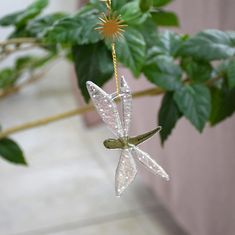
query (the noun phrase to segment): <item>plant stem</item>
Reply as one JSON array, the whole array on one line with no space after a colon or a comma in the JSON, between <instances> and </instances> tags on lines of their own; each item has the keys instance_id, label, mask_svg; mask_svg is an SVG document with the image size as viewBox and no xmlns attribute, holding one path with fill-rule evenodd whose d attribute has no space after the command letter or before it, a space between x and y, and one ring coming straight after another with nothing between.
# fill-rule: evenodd
<instances>
[{"instance_id":1,"label":"plant stem","mask_svg":"<svg viewBox=\"0 0 235 235\"><path fill-rule=\"evenodd\" d=\"M28 45L30 46L21 47L17 47L9 49L4 49L3 52L0 53L1 54L2 54L0 58L0 62L6 59L7 57L16 52L23 51L27 51L35 48L35 45Z\"/></svg>"},{"instance_id":2,"label":"plant stem","mask_svg":"<svg viewBox=\"0 0 235 235\"><path fill-rule=\"evenodd\" d=\"M23 124L7 129L1 132L0 133L0 139L1 139L10 135L16 133L29 129L35 128L41 126L61 120L69 118L78 115L80 115L93 110L95 106L90 105L86 105L78 109L76 109L59 114L45 118L33 121ZM133 93L133 98L137 98L147 96L152 96L159 95L164 93L164 90L163 90L159 88L151 88L145 90Z\"/></svg>"},{"instance_id":3,"label":"plant stem","mask_svg":"<svg viewBox=\"0 0 235 235\"><path fill-rule=\"evenodd\" d=\"M37 127L44 125L64 119L78 115L80 115L93 109L93 106L89 105L83 107L82 108L76 109L62 113L57 115L51 116L46 118L33 121L17 126L7 129L4 131L0 133L0 139L6 137L11 134L23 131L29 129Z\"/></svg>"},{"instance_id":4,"label":"plant stem","mask_svg":"<svg viewBox=\"0 0 235 235\"><path fill-rule=\"evenodd\" d=\"M32 49L40 45L38 41L34 38L14 38L4 41L0 42L0 49L1 47L0 54L0 62L7 58L7 57L13 53L20 51L23 51Z\"/></svg>"},{"instance_id":5,"label":"plant stem","mask_svg":"<svg viewBox=\"0 0 235 235\"><path fill-rule=\"evenodd\" d=\"M0 47L2 47L14 44L37 44L37 40L34 38L12 38L14 39L9 39L5 41L0 42Z\"/></svg>"},{"instance_id":6,"label":"plant stem","mask_svg":"<svg viewBox=\"0 0 235 235\"><path fill-rule=\"evenodd\" d=\"M15 133L23 131L29 129L41 126L61 120L72 117L78 115L80 115L93 110L95 106L90 105L86 105L81 108L69 111L59 114L42 119L37 120L20 125L7 129L4 131L0 132L0 139L1 139ZM144 90L133 93L132 96L134 98L138 98L148 96L153 96L160 95L165 93L165 90L164 90L160 88L150 88L145 90ZM206 85L210 87L214 84L213 83L221 79L221 77L216 77L206 82Z\"/></svg>"}]
</instances>

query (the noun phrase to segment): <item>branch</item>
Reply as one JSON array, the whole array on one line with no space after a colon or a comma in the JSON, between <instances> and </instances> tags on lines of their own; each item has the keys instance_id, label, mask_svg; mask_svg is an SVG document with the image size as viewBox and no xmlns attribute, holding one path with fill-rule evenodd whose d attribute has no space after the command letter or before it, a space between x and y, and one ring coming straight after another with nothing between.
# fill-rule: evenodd
<instances>
[{"instance_id":1,"label":"branch","mask_svg":"<svg viewBox=\"0 0 235 235\"><path fill-rule=\"evenodd\" d=\"M0 132L0 139L1 139L10 135L16 133L29 129L34 128L41 126L58 121L72 117L78 115L80 115L93 110L95 106L90 105L86 105L81 108L69 111L59 114L42 119L37 120L20 125L7 129L4 131ZM152 96L159 95L164 93L164 90L163 90L159 88L151 88L145 90L133 93L133 98L137 98L147 96Z\"/></svg>"},{"instance_id":2,"label":"branch","mask_svg":"<svg viewBox=\"0 0 235 235\"><path fill-rule=\"evenodd\" d=\"M0 42L0 49L1 47L0 56L1 54L0 61L2 61L3 60L13 53L17 52L18 51L23 51L32 49L40 45L37 39L33 38L14 38L4 41Z\"/></svg>"},{"instance_id":3,"label":"branch","mask_svg":"<svg viewBox=\"0 0 235 235\"><path fill-rule=\"evenodd\" d=\"M20 125L7 129L4 131L0 132L0 139L1 139L8 136L8 135L23 131L29 129L37 127L44 125L61 120L72 117L78 115L80 115L93 110L95 106L90 105L86 105L81 108L65 112L60 114L37 120ZM133 99L134 98L138 98L148 96L162 95L166 91L160 88L151 88L145 90L139 91L132 94ZM216 77L206 82L206 85L210 87L211 86L212 86L214 82L218 81L222 77Z\"/></svg>"},{"instance_id":4,"label":"branch","mask_svg":"<svg viewBox=\"0 0 235 235\"><path fill-rule=\"evenodd\" d=\"M37 42L37 39L33 38L12 38L14 39L10 39L0 42L0 47L2 47L14 44L14 45L17 44L15 45L20 44L37 44L38 40Z\"/></svg>"}]
</instances>

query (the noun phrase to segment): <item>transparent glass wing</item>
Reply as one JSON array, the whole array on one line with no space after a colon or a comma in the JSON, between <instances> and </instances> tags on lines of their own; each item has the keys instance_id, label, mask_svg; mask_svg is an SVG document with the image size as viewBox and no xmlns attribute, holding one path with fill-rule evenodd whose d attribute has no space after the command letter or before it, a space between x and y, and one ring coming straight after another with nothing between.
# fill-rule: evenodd
<instances>
[{"instance_id":1,"label":"transparent glass wing","mask_svg":"<svg viewBox=\"0 0 235 235\"><path fill-rule=\"evenodd\" d=\"M138 148L139 147L133 147L132 149L131 147L131 152L135 158L141 162L149 171L156 175L158 175L160 176L167 181L169 181L169 177L168 175L162 167L146 153Z\"/></svg>"},{"instance_id":2,"label":"transparent glass wing","mask_svg":"<svg viewBox=\"0 0 235 235\"><path fill-rule=\"evenodd\" d=\"M125 76L122 76L120 84L121 101L122 115L122 121L124 133L124 136L127 137L129 133L130 124L131 120L132 108L132 98L131 91L124 77Z\"/></svg>"},{"instance_id":3,"label":"transparent glass wing","mask_svg":"<svg viewBox=\"0 0 235 235\"><path fill-rule=\"evenodd\" d=\"M131 184L135 177L137 172L136 165L136 164L131 154L128 149L124 149L121 154L118 166L116 172L115 180L116 194L118 196L120 196L127 187Z\"/></svg>"},{"instance_id":4,"label":"transparent glass wing","mask_svg":"<svg viewBox=\"0 0 235 235\"><path fill-rule=\"evenodd\" d=\"M115 103L112 98L112 96L108 94L99 87L92 82L88 81L87 84L87 88L91 98L98 112L102 119L108 126L115 136L119 137L123 137L124 134L122 126L117 107Z\"/></svg>"}]
</instances>

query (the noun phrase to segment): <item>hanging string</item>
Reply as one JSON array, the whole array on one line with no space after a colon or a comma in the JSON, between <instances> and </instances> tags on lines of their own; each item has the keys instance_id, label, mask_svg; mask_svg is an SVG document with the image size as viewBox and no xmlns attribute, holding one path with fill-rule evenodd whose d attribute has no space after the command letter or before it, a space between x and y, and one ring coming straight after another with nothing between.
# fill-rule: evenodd
<instances>
[{"instance_id":1,"label":"hanging string","mask_svg":"<svg viewBox=\"0 0 235 235\"><path fill-rule=\"evenodd\" d=\"M116 84L116 89L118 96L119 94L120 89L119 82L118 74L117 63L116 50L115 46L115 42L113 42L112 45L112 53L113 61L114 73Z\"/></svg>"},{"instance_id":2,"label":"hanging string","mask_svg":"<svg viewBox=\"0 0 235 235\"><path fill-rule=\"evenodd\" d=\"M120 89L118 74L117 62L116 49L115 41L113 39L112 46L112 56L113 62L114 74L115 78L116 88L117 95L119 95ZM102 0L105 1L107 8L108 12L107 13L110 17L111 12L111 8L112 4L111 0Z\"/></svg>"},{"instance_id":3,"label":"hanging string","mask_svg":"<svg viewBox=\"0 0 235 235\"><path fill-rule=\"evenodd\" d=\"M110 9L111 11L111 0L106 0L106 5L109 11Z\"/></svg>"}]
</instances>

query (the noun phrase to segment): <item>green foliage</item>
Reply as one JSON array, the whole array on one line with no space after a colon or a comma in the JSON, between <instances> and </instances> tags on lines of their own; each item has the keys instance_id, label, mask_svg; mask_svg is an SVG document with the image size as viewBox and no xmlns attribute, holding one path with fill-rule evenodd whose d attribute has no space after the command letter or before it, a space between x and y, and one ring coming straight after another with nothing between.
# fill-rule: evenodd
<instances>
[{"instance_id":1,"label":"green foliage","mask_svg":"<svg viewBox=\"0 0 235 235\"><path fill-rule=\"evenodd\" d=\"M159 126L162 126L162 129L160 133L161 141L162 145L163 144L171 133L177 122L182 116L182 113L180 112L178 107L175 102L174 97L174 93L172 92L167 92L164 96L158 116L158 122Z\"/></svg>"},{"instance_id":2,"label":"green foliage","mask_svg":"<svg viewBox=\"0 0 235 235\"><path fill-rule=\"evenodd\" d=\"M92 8L88 8L86 12L79 13L74 16L70 16L63 18L55 23L51 29L49 30L45 36L45 42L51 44L56 43L67 44L71 45L76 44L82 45L85 44L94 43L98 42L101 38L100 34L94 29L97 25L99 20L98 19L98 10Z\"/></svg>"},{"instance_id":3,"label":"green foliage","mask_svg":"<svg viewBox=\"0 0 235 235\"><path fill-rule=\"evenodd\" d=\"M46 8L48 4L48 0L37 0L27 7L27 8L15 13L10 14L0 19L0 26L6 27L10 26L14 26L14 30L9 36L9 38L30 37L33 36L36 36L30 33L30 30L27 29L27 26L30 22L32 20L39 15Z\"/></svg>"},{"instance_id":4,"label":"green foliage","mask_svg":"<svg viewBox=\"0 0 235 235\"><path fill-rule=\"evenodd\" d=\"M95 82L99 86L101 86L111 78L113 74L113 69L111 52L109 51L103 42L99 42L95 44L81 45L77 45L73 47L73 53L75 64L75 68L78 80L78 84L81 91L85 100L87 101L89 100L89 96L88 92L86 88L86 82L91 81Z\"/></svg>"},{"instance_id":5,"label":"green foliage","mask_svg":"<svg viewBox=\"0 0 235 235\"><path fill-rule=\"evenodd\" d=\"M15 63L12 67L8 67L1 70L0 71L0 90L3 90L8 88L14 85L21 77L25 72L33 72L33 71L42 67L55 57L53 56L55 55L50 54L49 55L40 57L32 56L29 55L20 57L16 59Z\"/></svg>"},{"instance_id":6,"label":"green foliage","mask_svg":"<svg viewBox=\"0 0 235 235\"><path fill-rule=\"evenodd\" d=\"M44 8L48 5L48 0L37 0L25 9L21 11L8 15L0 19L0 25L3 26L16 26L16 28L19 28L25 25L31 19L32 19L41 13Z\"/></svg>"},{"instance_id":7,"label":"green foliage","mask_svg":"<svg viewBox=\"0 0 235 235\"><path fill-rule=\"evenodd\" d=\"M123 6L129 2L131 1L127 0L113 0L111 1L112 3L112 9L115 11L119 11ZM100 1L98 0L93 0L96 1ZM92 2L91 0L90 2Z\"/></svg>"},{"instance_id":8,"label":"green foliage","mask_svg":"<svg viewBox=\"0 0 235 235\"><path fill-rule=\"evenodd\" d=\"M162 26L179 26L179 21L177 16L174 12L166 11L161 11L157 12L152 12L151 14L153 19L156 23L157 25Z\"/></svg>"},{"instance_id":9,"label":"green foliage","mask_svg":"<svg viewBox=\"0 0 235 235\"><path fill-rule=\"evenodd\" d=\"M235 60L233 60L229 61L229 62L227 70L228 84L229 88L234 88L235 86Z\"/></svg>"},{"instance_id":10,"label":"green foliage","mask_svg":"<svg viewBox=\"0 0 235 235\"><path fill-rule=\"evenodd\" d=\"M229 34L218 30L207 30L197 34L196 36L191 38L185 42L181 49L179 53L179 55L184 56L191 56L191 57L205 61L209 61L227 59L227 58L235 55L235 52L234 43L229 36Z\"/></svg>"},{"instance_id":11,"label":"green foliage","mask_svg":"<svg viewBox=\"0 0 235 235\"><path fill-rule=\"evenodd\" d=\"M205 30L193 36L183 35L169 31L158 32L159 26L179 26L179 21L176 14L163 8L173 1L169 0L112 0L112 8L116 15L121 14L122 18L127 26L124 35L116 44L118 61L133 72L134 77L138 77L142 74L155 86L159 87L166 92L163 99L158 115L159 125L163 126L163 130L160 134L162 144L168 138L179 119L184 116L201 132L208 121L212 125L216 125L234 113L235 109L235 62L234 58L235 52L235 32L224 32L215 29ZM48 0L37 0L24 10L8 15L0 19L0 27L14 27L14 31L8 36L9 38L32 37L36 39L40 48L47 52L49 56L35 57L28 55L18 58L12 67L4 68L0 71L0 87L1 91L14 85L24 73L39 69L53 59L63 54L70 62L74 63L77 76L78 85L85 100L89 102L89 96L86 87L86 81L90 80L101 86L113 77L113 69L110 42L104 40L100 34L95 30L100 14L106 11L105 3L98 0L92 0L73 15L61 12L57 12L46 15L41 15L42 10L48 5ZM2 139L3 143L9 143L9 140ZM0 53L5 49L1 47Z\"/></svg>"},{"instance_id":12,"label":"green foliage","mask_svg":"<svg viewBox=\"0 0 235 235\"><path fill-rule=\"evenodd\" d=\"M125 22L128 22L128 25L137 25L141 24L145 21L148 16L148 14L147 13L143 13L140 8L139 3L138 1L132 1L122 6L120 10L120 14Z\"/></svg>"},{"instance_id":13,"label":"green foliage","mask_svg":"<svg viewBox=\"0 0 235 235\"><path fill-rule=\"evenodd\" d=\"M212 78L212 73L213 69L210 63L208 62L207 62L185 57L182 61L182 67L186 73L188 78L192 80L194 82L204 82Z\"/></svg>"},{"instance_id":14,"label":"green foliage","mask_svg":"<svg viewBox=\"0 0 235 235\"><path fill-rule=\"evenodd\" d=\"M235 97L235 88L230 89L226 87L224 87L221 89L219 89L215 87L214 86L211 90L211 95L212 99L211 100L212 102L211 107L212 105L212 110L210 115L210 119L209 120L212 126L213 126L219 123L232 115L235 111L235 101L234 103Z\"/></svg>"},{"instance_id":15,"label":"green foliage","mask_svg":"<svg viewBox=\"0 0 235 235\"><path fill-rule=\"evenodd\" d=\"M49 28L53 26L56 22L65 17L66 17L66 14L61 12L57 12L59 13L55 13L44 16L33 20L29 23L27 27L27 31L29 32L31 36L42 38L44 37L44 36L47 32Z\"/></svg>"},{"instance_id":16,"label":"green foliage","mask_svg":"<svg viewBox=\"0 0 235 235\"><path fill-rule=\"evenodd\" d=\"M140 8L143 12L147 12L148 11L152 9L150 8L160 9L173 1L174 0L140 0L139 3Z\"/></svg>"},{"instance_id":17,"label":"green foliage","mask_svg":"<svg viewBox=\"0 0 235 235\"><path fill-rule=\"evenodd\" d=\"M17 58L16 62L15 63L15 67L16 71L20 72L21 71L28 70L28 71L37 69L44 66L46 64L51 60L55 57L54 56L53 54L49 54L49 55L38 57L34 56L30 56L30 55Z\"/></svg>"},{"instance_id":18,"label":"green foliage","mask_svg":"<svg viewBox=\"0 0 235 235\"><path fill-rule=\"evenodd\" d=\"M175 63L171 57L163 55L159 55L151 59L148 63L144 68L144 73L148 80L153 83L167 90L176 90L180 88L183 85L181 80L182 72L180 66Z\"/></svg>"},{"instance_id":19,"label":"green foliage","mask_svg":"<svg viewBox=\"0 0 235 235\"><path fill-rule=\"evenodd\" d=\"M174 98L176 102L179 109L190 122L201 132L203 129L210 115L211 105L211 98L209 89L204 85L200 84L196 84L192 85L186 85L184 86L174 94Z\"/></svg>"},{"instance_id":20,"label":"green foliage","mask_svg":"<svg viewBox=\"0 0 235 235\"><path fill-rule=\"evenodd\" d=\"M143 36L139 31L134 28L130 27L124 32L124 37L117 42L117 56L120 62L122 63L126 66L131 69L131 70L135 76L139 76L143 67L145 59L146 51L146 44Z\"/></svg>"},{"instance_id":21,"label":"green foliage","mask_svg":"<svg viewBox=\"0 0 235 235\"><path fill-rule=\"evenodd\" d=\"M187 39L187 37L179 35L173 32L167 31L165 31L161 33L158 33L158 35L154 44L149 50L149 57L153 57L159 55L166 55L174 57L177 57L177 55L179 51L182 47L184 43Z\"/></svg>"},{"instance_id":22,"label":"green foliage","mask_svg":"<svg viewBox=\"0 0 235 235\"><path fill-rule=\"evenodd\" d=\"M174 0L153 0L153 6L157 7L161 7L166 5L173 1Z\"/></svg>"},{"instance_id":23,"label":"green foliage","mask_svg":"<svg viewBox=\"0 0 235 235\"><path fill-rule=\"evenodd\" d=\"M139 5L140 8L142 12L146 12L149 11L153 4L153 0L140 0Z\"/></svg>"},{"instance_id":24,"label":"green foliage","mask_svg":"<svg viewBox=\"0 0 235 235\"><path fill-rule=\"evenodd\" d=\"M27 165L26 161L25 160L24 155L18 144L12 140L8 138L5 138L0 140L0 156L4 159L15 164Z\"/></svg>"},{"instance_id":25,"label":"green foliage","mask_svg":"<svg viewBox=\"0 0 235 235\"><path fill-rule=\"evenodd\" d=\"M7 88L15 83L17 79L17 75L15 71L11 68L6 68L0 71L0 89L2 89Z\"/></svg>"}]
</instances>

